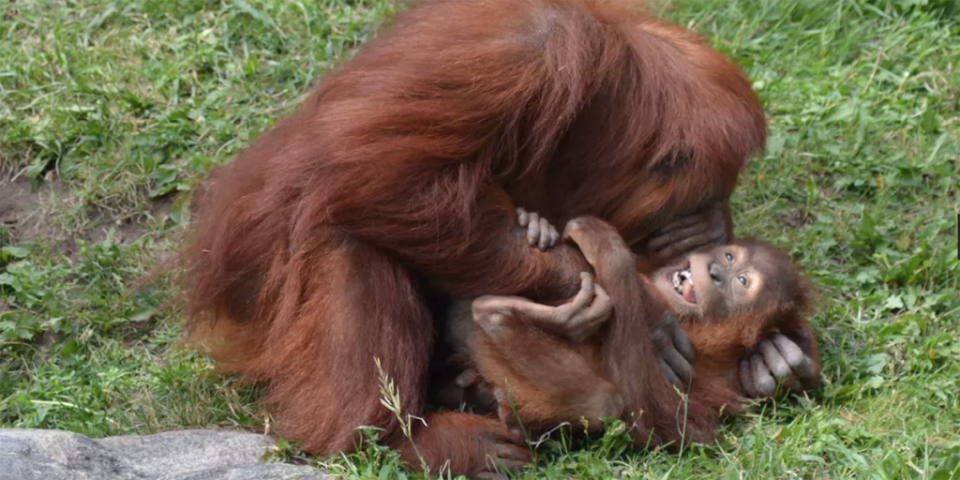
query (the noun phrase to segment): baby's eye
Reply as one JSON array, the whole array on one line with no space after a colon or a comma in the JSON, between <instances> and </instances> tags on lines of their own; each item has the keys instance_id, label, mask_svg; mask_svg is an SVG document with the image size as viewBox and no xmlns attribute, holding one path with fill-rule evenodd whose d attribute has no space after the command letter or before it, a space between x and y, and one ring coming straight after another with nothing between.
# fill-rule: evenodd
<instances>
[{"instance_id":1,"label":"baby's eye","mask_svg":"<svg viewBox=\"0 0 960 480\"><path fill-rule=\"evenodd\" d=\"M733 255L731 253L727 253L726 252L725 257L727 260L727 261L732 263L734 259Z\"/></svg>"},{"instance_id":2,"label":"baby's eye","mask_svg":"<svg viewBox=\"0 0 960 480\"><path fill-rule=\"evenodd\" d=\"M746 277L741 275L742 276L738 276L738 279L742 285L746 286L747 284L747 279Z\"/></svg>"}]
</instances>

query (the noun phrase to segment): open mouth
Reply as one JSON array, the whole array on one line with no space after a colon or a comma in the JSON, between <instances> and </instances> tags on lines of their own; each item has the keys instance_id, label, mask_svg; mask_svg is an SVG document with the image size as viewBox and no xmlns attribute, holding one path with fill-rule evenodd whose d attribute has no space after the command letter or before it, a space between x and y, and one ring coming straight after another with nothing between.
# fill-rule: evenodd
<instances>
[{"instance_id":1,"label":"open mouth","mask_svg":"<svg viewBox=\"0 0 960 480\"><path fill-rule=\"evenodd\" d=\"M671 280L675 291L686 301L692 304L696 304L697 302L692 273L690 271L690 266L688 262L687 265L673 273Z\"/></svg>"}]
</instances>

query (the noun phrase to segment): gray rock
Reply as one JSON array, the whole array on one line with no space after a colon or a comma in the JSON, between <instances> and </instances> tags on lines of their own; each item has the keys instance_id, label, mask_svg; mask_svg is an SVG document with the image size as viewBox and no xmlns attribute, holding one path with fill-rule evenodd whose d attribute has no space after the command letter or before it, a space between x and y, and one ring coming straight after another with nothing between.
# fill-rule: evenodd
<instances>
[{"instance_id":1,"label":"gray rock","mask_svg":"<svg viewBox=\"0 0 960 480\"><path fill-rule=\"evenodd\" d=\"M263 464L255 466L230 467L193 473L176 477L161 477L162 480L263 480L325 480L330 478L319 471L307 467L285 464Z\"/></svg>"},{"instance_id":2,"label":"gray rock","mask_svg":"<svg viewBox=\"0 0 960 480\"><path fill-rule=\"evenodd\" d=\"M99 444L89 438L68 432L37 430L0 429L0 479L7 480L113 479L122 480L134 480L138 478Z\"/></svg>"},{"instance_id":3,"label":"gray rock","mask_svg":"<svg viewBox=\"0 0 960 480\"><path fill-rule=\"evenodd\" d=\"M124 436L95 440L74 433L48 430L0 429L0 480L293 480L323 480L329 478L322 471L306 466L259 463L259 457L274 443L266 436L235 431L192 430L168 432L144 436Z\"/></svg>"}]
</instances>

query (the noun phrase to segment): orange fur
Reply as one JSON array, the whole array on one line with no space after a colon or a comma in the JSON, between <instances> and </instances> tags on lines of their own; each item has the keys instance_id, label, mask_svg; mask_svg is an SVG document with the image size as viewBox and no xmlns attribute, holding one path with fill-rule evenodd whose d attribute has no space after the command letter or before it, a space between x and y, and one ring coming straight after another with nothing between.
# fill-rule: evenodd
<instances>
[{"instance_id":1,"label":"orange fur","mask_svg":"<svg viewBox=\"0 0 960 480\"><path fill-rule=\"evenodd\" d=\"M490 384L509 393L512 412L500 415L509 425L518 421L535 432L546 431L565 421L577 425L582 417L599 426L597 419L607 416L620 418L630 423L636 447L711 441L719 419L742 412L742 391L738 369L740 360L759 344L764 334L775 330L789 334L803 329L811 344L805 346L819 376L820 363L812 328L804 318L807 306L807 286L784 253L755 241L738 241L763 257L754 261L771 262L767 269L778 276L767 283L781 283L747 311L680 321L693 347L695 379L684 402L663 375L649 335L652 323L659 321L670 306L650 280L636 272L634 262L614 230L596 221L584 220L590 244L578 246L594 251L596 282L604 287L613 303L615 313L604 331L578 345L547 333L524 318L522 310L484 312L475 320L497 326L478 329L470 340L470 361Z\"/></svg>"},{"instance_id":2,"label":"orange fur","mask_svg":"<svg viewBox=\"0 0 960 480\"><path fill-rule=\"evenodd\" d=\"M693 34L677 26L649 18L629 2L590 0L518 0L505 9L502 0L434 0L414 4L356 55L326 76L300 109L268 131L234 161L218 169L195 197L195 218L183 256L191 341L211 344L213 355L224 369L269 382L266 405L276 420L277 432L316 454L330 454L354 448L356 426L383 427L382 442L401 446L397 420L380 405L375 356L402 393L404 414L421 414L434 338L433 299L486 293L525 294L540 299L561 298L577 277L561 254L530 255L512 216L515 205L538 211L558 222L587 213L609 220L629 238L641 238L670 220L727 199L747 158L764 146L766 129L763 111L741 70ZM418 431L419 448L430 459L471 454L429 439L450 437ZM457 428L452 420L431 424L432 429Z\"/></svg>"}]
</instances>

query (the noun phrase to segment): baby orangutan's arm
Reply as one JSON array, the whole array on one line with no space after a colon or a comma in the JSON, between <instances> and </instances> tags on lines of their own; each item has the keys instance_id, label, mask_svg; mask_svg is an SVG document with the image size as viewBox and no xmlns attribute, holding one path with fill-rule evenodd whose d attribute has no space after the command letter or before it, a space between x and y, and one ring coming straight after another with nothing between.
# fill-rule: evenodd
<instances>
[{"instance_id":1,"label":"baby orangutan's arm","mask_svg":"<svg viewBox=\"0 0 960 480\"><path fill-rule=\"evenodd\" d=\"M481 370L480 375L469 365L451 384L440 389L450 398L467 399L470 390L476 398L489 398L499 403L501 418L515 420L510 404L511 398L522 419L529 424L551 426L564 421L572 422L582 417L597 419L622 404L616 390L600 372L598 332L612 315L612 301L590 273L582 272L580 291L567 303L557 306L539 304L522 297L486 296L476 299L471 305L473 321L478 328L477 341L470 352L473 366ZM582 219L580 223L590 223L592 228L568 230L569 238L584 254L591 267L607 280L639 286L635 259L622 244L619 234L602 225ZM662 366L662 373L672 383L686 387L692 379L692 353L685 335L671 315L663 315L664 321L653 321L649 334L659 361L650 364ZM535 213L518 209L518 223L527 229L528 244L544 249L555 247L559 236L555 228ZM493 384L495 391L487 394L486 384ZM629 277L629 281L622 282L620 277ZM601 399L608 392L613 397ZM645 326L648 322L637 318Z\"/></svg>"},{"instance_id":2,"label":"baby orangutan's arm","mask_svg":"<svg viewBox=\"0 0 960 480\"><path fill-rule=\"evenodd\" d=\"M472 305L473 318L479 328L474 359L483 377L494 386L494 395L498 402L498 416L511 428L523 427L534 432L546 430L564 422L575 423L586 418L588 431L597 431L601 425L599 419L605 417L620 417L623 412L623 403L617 389L600 374L596 343L575 343L543 330L563 331L565 321L573 325L572 331L583 332L596 329L606 321L612 308L610 301L588 273L584 273L580 292L568 303L555 307L538 304L522 298L490 296L480 297Z\"/></svg>"}]
</instances>

